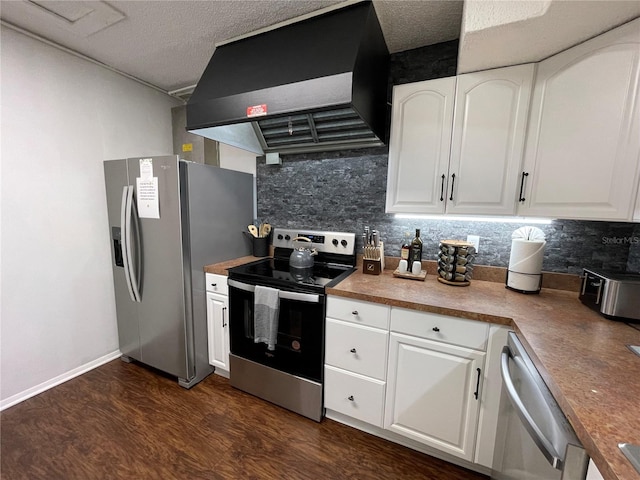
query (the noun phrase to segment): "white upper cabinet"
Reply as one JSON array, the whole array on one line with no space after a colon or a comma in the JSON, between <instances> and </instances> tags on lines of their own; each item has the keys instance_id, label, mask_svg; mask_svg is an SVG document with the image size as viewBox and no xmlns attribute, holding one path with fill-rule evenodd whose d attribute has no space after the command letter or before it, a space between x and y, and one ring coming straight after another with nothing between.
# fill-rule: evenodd
<instances>
[{"instance_id":1,"label":"white upper cabinet","mask_svg":"<svg viewBox=\"0 0 640 480\"><path fill-rule=\"evenodd\" d=\"M522 161L529 104L535 66L531 64L461 75L457 79L454 121L448 181L448 196L446 200L446 212L454 214L511 215L516 213L519 174Z\"/></svg>"},{"instance_id":2,"label":"white upper cabinet","mask_svg":"<svg viewBox=\"0 0 640 480\"><path fill-rule=\"evenodd\" d=\"M395 86L393 90L393 103L387 185L386 211L392 213L442 213L444 209L444 200L446 177L442 178L448 171L456 77L438 79Z\"/></svg>"},{"instance_id":3,"label":"white upper cabinet","mask_svg":"<svg viewBox=\"0 0 640 480\"><path fill-rule=\"evenodd\" d=\"M564 218L606 220L632 220L638 185L640 141L640 100L639 96L640 20L636 20L547 59L539 63L532 101L523 171L525 175L524 188L518 214Z\"/></svg>"},{"instance_id":4,"label":"white upper cabinet","mask_svg":"<svg viewBox=\"0 0 640 480\"><path fill-rule=\"evenodd\" d=\"M637 196L635 202L635 208L632 220L635 222L640 222L640 186L638 189Z\"/></svg>"},{"instance_id":5,"label":"white upper cabinet","mask_svg":"<svg viewBox=\"0 0 640 480\"><path fill-rule=\"evenodd\" d=\"M393 213L437 213L503 215L514 214L517 206L518 177L521 167L525 131L534 69L534 65L521 65L394 87L393 108L390 144L386 211Z\"/></svg>"}]
</instances>

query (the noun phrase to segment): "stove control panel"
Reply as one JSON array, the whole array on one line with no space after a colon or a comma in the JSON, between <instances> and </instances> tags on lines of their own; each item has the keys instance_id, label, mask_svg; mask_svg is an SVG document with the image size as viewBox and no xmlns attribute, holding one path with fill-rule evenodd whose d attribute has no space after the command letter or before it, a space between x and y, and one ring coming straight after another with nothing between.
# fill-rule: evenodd
<instances>
[{"instance_id":1,"label":"stove control panel","mask_svg":"<svg viewBox=\"0 0 640 480\"><path fill-rule=\"evenodd\" d=\"M353 255L355 251L355 234L342 232L315 231L309 230L274 228L272 236L273 246L281 248L294 248L293 240L297 237L304 237L310 240L309 246L320 252ZM299 241L299 247L303 241Z\"/></svg>"}]
</instances>

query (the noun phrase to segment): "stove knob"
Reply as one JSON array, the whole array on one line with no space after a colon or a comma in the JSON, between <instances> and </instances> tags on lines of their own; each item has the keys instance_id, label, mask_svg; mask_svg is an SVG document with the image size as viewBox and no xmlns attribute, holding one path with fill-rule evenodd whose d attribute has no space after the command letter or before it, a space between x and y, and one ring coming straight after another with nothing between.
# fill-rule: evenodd
<instances>
[{"instance_id":1,"label":"stove knob","mask_svg":"<svg viewBox=\"0 0 640 480\"><path fill-rule=\"evenodd\" d=\"M332 242L333 245L336 246L338 245L338 241L337 239L333 239Z\"/></svg>"},{"instance_id":2,"label":"stove knob","mask_svg":"<svg viewBox=\"0 0 640 480\"><path fill-rule=\"evenodd\" d=\"M282 234L278 234L277 238L278 240L282 240L284 238Z\"/></svg>"},{"instance_id":3,"label":"stove knob","mask_svg":"<svg viewBox=\"0 0 640 480\"><path fill-rule=\"evenodd\" d=\"M286 234L288 235L285 235L285 240L288 241L291 239L290 235Z\"/></svg>"},{"instance_id":4,"label":"stove knob","mask_svg":"<svg viewBox=\"0 0 640 480\"><path fill-rule=\"evenodd\" d=\"M341 245L344 247L346 247L348 242L347 241L343 239L341 242Z\"/></svg>"}]
</instances>

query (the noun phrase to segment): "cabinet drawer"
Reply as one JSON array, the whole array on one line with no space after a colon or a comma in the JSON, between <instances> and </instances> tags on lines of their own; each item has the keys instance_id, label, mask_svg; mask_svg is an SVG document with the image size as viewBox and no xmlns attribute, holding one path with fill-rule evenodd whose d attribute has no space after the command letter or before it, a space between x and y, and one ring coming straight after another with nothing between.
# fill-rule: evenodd
<instances>
[{"instance_id":1,"label":"cabinet drawer","mask_svg":"<svg viewBox=\"0 0 640 480\"><path fill-rule=\"evenodd\" d=\"M393 308L391 315L391 331L462 346L478 350L486 350L487 341L490 324L488 323L468 320L442 315L399 308Z\"/></svg>"},{"instance_id":2,"label":"cabinet drawer","mask_svg":"<svg viewBox=\"0 0 640 480\"><path fill-rule=\"evenodd\" d=\"M382 427L383 421L383 410L385 390L385 383L381 381L364 377L360 375L347 372L330 366L325 366L324 397L324 403L326 408L330 409L376 426Z\"/></svg>"},{"instance_id":3,"label":"cabinet drawer","mask_svg":"<svg viewBox=\"0 0 640 480\"><path fill-rule=\"evenodd\" d=\"M327 318L326 329L326 355L325 360L327 364L381 380L385 380L387 355L388 337L388 331L361 326Z\"/></svg>"},{"instance_id":4,"label":"cabinet drawer","mask_svg":"<svg viewBox=\"0 0 640 480\"><path fill-rule=\"evenodd\" d=\"M332 296L328 296L327 300L326 313L327 317L363 325L384 329L388 329L390 306L356 300L343 298Z\"/></svg>"},{"instance_id":5,"label":"cabinet drawer","mask_svg":"<svg viewBox=\"0 0 640 480\"><path fill-rule=\"evenodd\" d=\"M206 291L209 292L220 293L218 294L228 295L227 277L223 275L214 274L210 273L206 273Z\"/></svg>"}]
</instances>

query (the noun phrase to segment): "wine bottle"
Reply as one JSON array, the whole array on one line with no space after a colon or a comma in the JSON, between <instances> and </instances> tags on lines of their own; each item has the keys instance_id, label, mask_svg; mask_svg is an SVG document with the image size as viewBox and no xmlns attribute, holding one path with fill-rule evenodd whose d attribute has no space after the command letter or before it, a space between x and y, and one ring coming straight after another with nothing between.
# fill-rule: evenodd
<instances>
[{"instance_id":1,"label":"wine bottle","mask_svg":"<svg viewBox=\"0 0 640 480\"><path fill-rule=\"evenodd\" d=\"M416 236L412 241L410 247L410 261L407 263L411 266L415 260L416 261L421 262L422 258L422 251L423 243L420 237L420 229L416 229Z\"/></svg>"},{"instance_id":2,"label":"wine bottle","mask_svg":"<svg viewBox=\"0 0 640 480\"><path fill-rule=\"evenodd\" d=\"M402 246L401 247L401 254L400 256L402 260L407 260L407 263L409 263L410 249L411 240L410 233L406 231Z\"/></svg>"}]
</instances>

